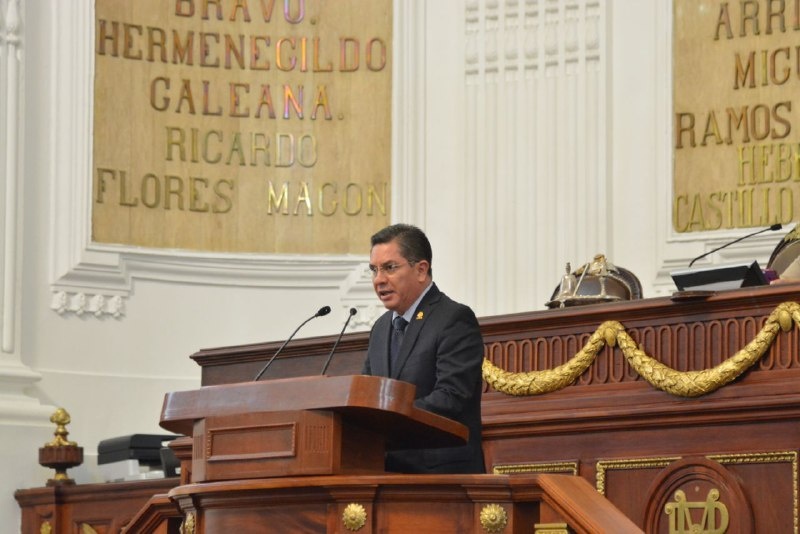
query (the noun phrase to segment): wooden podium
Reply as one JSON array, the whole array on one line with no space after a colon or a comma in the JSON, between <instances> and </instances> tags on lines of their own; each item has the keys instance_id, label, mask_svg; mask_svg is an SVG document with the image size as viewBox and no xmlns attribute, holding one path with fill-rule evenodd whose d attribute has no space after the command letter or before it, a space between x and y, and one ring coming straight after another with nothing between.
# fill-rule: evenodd
<instances>
[{"instance_id":1,"label":"wooden podium","mask_svg":"<svg viewBox=\"0 0 800 534\"><path fill-rule=\"evenodd\" d=\"M310 532L370 534L374 532L410 533L445 532L542 533L640 533L638 528L585 481L577 477L561 475L403 475L384 472L384 451L397 448L451 446L466 442L469 430L457 422L414 407L414 385L382 377L348 375L300 377L210 386L165 395L160 426L191 437L191 447L181 451L182 483L166 496L157 496L127 525L126 533L169 532L162 527L169 520L181 517L180 531L195 534L218 532ZM178 505L180 513L163 513L167 498Z\"/></svg>"},{"instance_id":2,"label":"wooden podium","mask_svg":"<svg viewBox=\"0 0 800 534\"><path fill-rule=\"evenodd\" d=\"M160 426L173 432L193 437L194 442L190 481L194 483L225 480L281 477L303 475L347 475L384 473L384 453L389 448L455 446L466 442L469 430L460 423L413 407L415 388L412 384L382 377L351 375L347 376L313 376L202 387L195 390L170 393L165 396Z\"/></svg>"},{"instance_id":3,"label":"wooden podium","mask_svg":"<svg viewBox=\"0 0 800 534\"><path fill-rule=\"evenodd\" d=\"M168 519L183 518L179 531L195 534L223 532L251 533L317 532L370 534L374 532L411 533L469 532L480 533L579 533L614 532L620 534L641 532L631 521L579 477L560 475L403 475L384 472L384 451L396 448L451 446L465 443L469 430L460 423L414 407L415 385L375 376L345 375L300 377L207 386L194 390L166 394L160 422L165 429L191 437L191 446L181 450L182 483L164 496L156 496L127 526L125 533L170 532L162 527ZM176 503L181 513L163 513L166 500Z\"/></svg>"},{"instance_id":4,"label":"wooden podium","mask_svg":"<svg viewBox=\"0 0 800 534\"><path fill-rule=\"evenodd\" d=\"M336 534L408 533L593 534L600 532L642 533L638 527L582 477L562 474L407 475L384 472L384 452L396 448L454 446L468 439L468 430L463 425L414 407L415 386L382 377L343 374L335 376L286 377L260 382L211 383L194 390L168 393L164 400L160 426L185 436L170 444L181 462L181 478L150 484L71 486L50 498L39 489L21 490L14 494L23 510L23 533L32 534L50 529L136 534L270 533L301 532ZM113 488L120 488L128 499L123 503Z\"/></svg>"}]
</instances>

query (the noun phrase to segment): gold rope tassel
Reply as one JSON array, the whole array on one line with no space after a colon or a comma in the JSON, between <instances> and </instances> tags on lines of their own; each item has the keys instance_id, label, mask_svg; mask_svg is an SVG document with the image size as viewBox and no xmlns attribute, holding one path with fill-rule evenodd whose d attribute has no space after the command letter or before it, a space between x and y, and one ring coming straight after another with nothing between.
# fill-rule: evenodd
<instances>
[{"instance_id":1,"label":"gold rope tassel","mask_svg":"<svg viewBox=\"0 0 800 534\"><path fill-rule=\"evenodd\" d=\"M794 324L800 325L800 303L786 302L777 306L754 339L732 356L713 368L699 371L677 371L659 362L642 351L618 321L608 321L601 324L580 351L566 363L550 370L515 373L506 371L496 366L487 359L483 360L483 378L496 391L515 396L533 396L560 390L573 383L593 362L604 345L613 346L618 344L629 365L645 380L657 389L682 397L697 397L714 391L730 383L753 365L766 353L780 330L789 331Z\"/></svg>"}]
</instances>

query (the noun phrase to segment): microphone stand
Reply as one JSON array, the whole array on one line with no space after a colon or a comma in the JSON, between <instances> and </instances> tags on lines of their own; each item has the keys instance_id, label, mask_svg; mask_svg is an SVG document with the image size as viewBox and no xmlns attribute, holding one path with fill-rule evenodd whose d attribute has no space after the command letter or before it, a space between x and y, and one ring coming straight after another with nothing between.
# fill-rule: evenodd
<instances>
[{"instance_id":1,"label":"microphone stand","mask_svg":"<svg viewBox=\"0 0 800 534\"><path fill-rule=\"evenodd\" d=\"M354 308L350 308L349 314L345 323L327 359L320 375L324 375L332 359L332 357L339 343L343 336L345 330L351 318L357 313L357 309L353 307Z\"/></svg>"},{"instance_id":2,"label":"microphone stand","mask_svg":"<svg viewBox=\"0 0 800 534\"><path fill-rule=\"evenodd\" d=\"M768 231L773 231L780 230L783 226L779 223L771 225L771 226L741 237L727 243L695 258L689 263L688 267L691 268L696 261L722 249L734 244L743 240Z\"/></svg>"},{"instance_id":3,"label":"microphone stand","mask_svg":"<svg viewBox=\"0 0 800 534\"><path fill-rule=\"evenodd\" d=\"M252 381L258 381L260 378L271 365L277 356L300 329L309 321L319 316L327 315L330 311L330 307L325 306L318 311L318 312L301 323L267 362Z\"/></svg>"}]
</instances>

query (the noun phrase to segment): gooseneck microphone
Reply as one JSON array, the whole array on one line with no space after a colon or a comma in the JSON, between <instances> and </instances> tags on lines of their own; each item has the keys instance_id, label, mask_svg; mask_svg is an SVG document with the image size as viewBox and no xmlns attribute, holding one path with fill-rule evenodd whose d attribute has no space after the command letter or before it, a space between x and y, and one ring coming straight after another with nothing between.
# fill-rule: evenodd
<instances>
[{"instance_id":1,"label":"gooseneck microphone","mask_svg":"<svg viewBox=\"0 0 800 534\"><path fill-rule=\"evenodd\" d=\"M352 307L349 311L349 314L339 335L335 342L331 351L327 358L327 359L320 375L324 375L330 363L334 353L339 343L343 336L345 330L350 320L357 312L356 308Z\"/></svg>"},{"instance_id":2,"label":"gooseneck microphone","mask_svg":"<svg viewBox=\"0 0 800 534\"><path fill-rule=\"evenodd\" d=\"M304 325L314 318L326 315L330 313L331 309L329 306L323 306L313 315L300 324L268 361L255 377L253 381L258 381L279 354L299 330Z\"/></svg>"},{"instance_id":3,"label":"gooseneck microphone","mask_svg":"<svg viewBox=\"0 0 800 534\"><path fill-rule=\"evenodd\" d=\"M689 264L688 267L692 267L692 266L696 261L722 249L734 244L738 242L762 233L769 231L775 231L779 230L783 227L780 223L776 223L767 228L762 229L729 242L722 245L693 259Z\"/></svg>"}]
</instances>

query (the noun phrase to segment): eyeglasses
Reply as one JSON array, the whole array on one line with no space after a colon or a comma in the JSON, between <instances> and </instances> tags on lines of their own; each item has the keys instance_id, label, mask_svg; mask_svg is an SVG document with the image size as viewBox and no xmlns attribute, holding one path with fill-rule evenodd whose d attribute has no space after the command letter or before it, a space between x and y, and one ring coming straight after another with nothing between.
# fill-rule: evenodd
<instances>
[{"instance_id":1,"label":"eyeglasses","mask_svg":"<svg viewBox=\"0 0 800 534\"><path fill-rule=\"evenodd\" d=\"M370 265L369 268L372 278L376 278L381 272L387 276L391 276L397 272L400 268L406 265L411 266L418 262L413 262L409 261L409 262L402 264L393 263L389 263L379 266Z\"/></svg>"}]
</instances>

